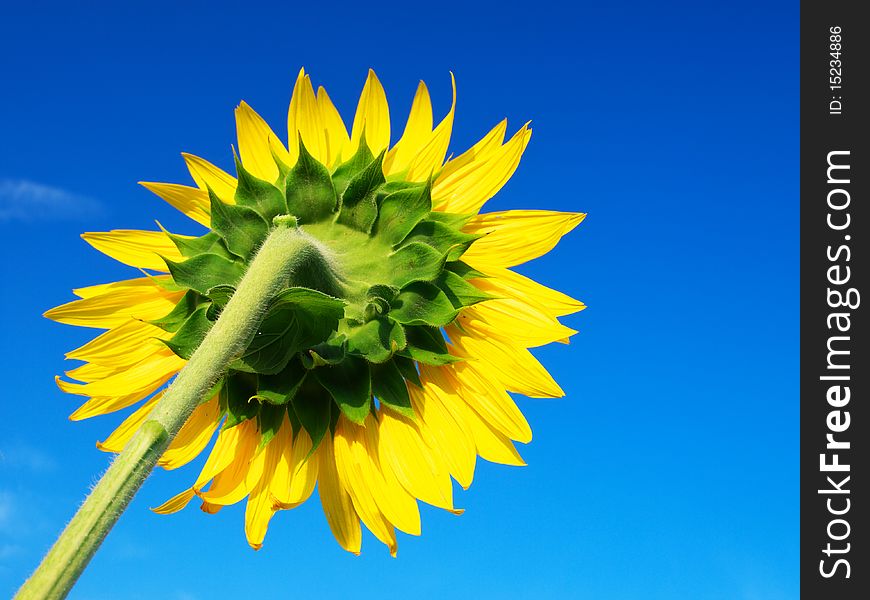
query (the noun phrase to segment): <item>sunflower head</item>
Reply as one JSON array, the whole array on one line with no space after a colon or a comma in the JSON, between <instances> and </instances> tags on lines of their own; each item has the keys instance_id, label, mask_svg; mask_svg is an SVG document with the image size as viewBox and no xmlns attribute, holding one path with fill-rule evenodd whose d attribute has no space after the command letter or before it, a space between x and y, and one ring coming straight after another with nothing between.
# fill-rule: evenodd
<instances>
[{"instance_id":1,"label":"sunflower head","mask_svg":"<svg viewBox=\"0 0 870 600\"><path fill-rule=\"evenodd\" d=\"M526 349L573 335L556 318L583 308L580 303L512 272L508 268L549 251L584 215L531 210L478 214L481 207L510 178L531 135L526 125L505 143L503 121L470 150L446 162L455 105L435 127L427 89L420 83L402 136L391 148L389 114L383 88L370 71L349 134L323 87L315 94L309 77L301 70L290 102L287 146L245 102L236 109L239 151L233 176L197 156L183 155L197 187L152 183L142 184L209 229L201 236L123 230L83 236L96 248L134 267L158 272L144 278L76 290L81 299L49 311L48 316L67 323L105 328L109 331L67 356L88 362L67 374L83 384L58 380L62 390L90 397L72 418L84 418L124 408L151 397L98 447L117 452L148 415L163 386L187 361L219 317L263 242L274 226L295 227L301 242L284 288L271 302L259 328L205 401L194 413L160 461L167 469L181 466L200 453L219 430L214 448L194 485L155 510L174 513L198 494L207 513L248 496L247 532L250 543L259 548L273 512L303 503L317 483L329 524L343 548L359 552L360 520L395 552L395 528L419 534L417 499L454 511L450 477L468 487L477 455L497 462L523 464L510 440L529 442L532 432L508 392L537 397L562 395L560 388Z\"/></svg>"}]
</instances>

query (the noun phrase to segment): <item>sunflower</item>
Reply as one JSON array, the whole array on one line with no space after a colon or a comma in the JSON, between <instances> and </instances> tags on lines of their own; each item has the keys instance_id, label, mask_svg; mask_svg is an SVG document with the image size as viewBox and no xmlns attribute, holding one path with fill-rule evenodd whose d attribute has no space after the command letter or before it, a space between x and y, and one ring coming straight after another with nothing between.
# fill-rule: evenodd
<instances>
[{"instance_id":1,"label":"sunflower","mask_svg":"<svg viewBox=\"0 0 870 600\"><path fill-rule=\"evenodd\" d=\"M563 396L563 391L528 349L567 340L575 332L557 319L585 308L583 304L514 272L511 268L549 252L585 215L541 210L479 211L513 175L532 133L527 124L505 141L507 123L503 120L466 152L447 158L457 94L447 115L435 126L427 86L419 83L402 136L391 146L390 116L384 89L370 70L349 132L323 87L315 91L303 69L296 80L289 108L287 146L246 102L235 108L238 142L234 176L198 156L182 154L195 185L145 182L141 184L209 231L196 237L165 231L116 230L82 235L93 248L144 273L141 277L73 290L78 299L48 311L46 317L64 323L107 330L66 356L85 363L56 379L61 390L88 398L69 418L80 420L140 405L97 448L119 453L150 415L171 379L182 369L218 319L275 223L294 227L303 243L286 259L295 265L250 337L159 458L160 466L172 470L191 462L216 438L200 473L192 485L153 510L161 514L176 513L197 497L208 514L247 498L245 528L248 544L259 549L273 514L305 503L316 487L328 523L340 546L353 553L361 551L361 522L396 555L396 529L418 536L421 530L417 500L455 513L452 478L466 489L472 482L477 457L507 465L524 465L513 442L529 443L533 433L510 393L537 398Z\"/></svg>"}]
</instances>

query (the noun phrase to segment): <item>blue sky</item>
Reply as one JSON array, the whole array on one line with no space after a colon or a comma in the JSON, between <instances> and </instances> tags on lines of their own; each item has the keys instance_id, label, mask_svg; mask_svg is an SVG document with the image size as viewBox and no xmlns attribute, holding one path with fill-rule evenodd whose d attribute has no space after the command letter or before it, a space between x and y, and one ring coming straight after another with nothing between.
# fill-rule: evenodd
<instances>
[{"instance_id":1,"label":"blue sky","mask_svg":"<svg viewBox=\"0 0 870 600\"><path fill-rule=\"evenodd\" d=\"M438 115L449 109L449 71L456 73L459 97L452 149L461 151L506 115L514 130L531 118L535 134L516 176L486 208L496 210L521 207L587 211L589 218L551 254L519 270L585 301L590 309L565 321L580 331L571 344L537 352L568 393L562 400L518 400L535 432L522 469L480 463L472 489L456 494L462 517L423 507L423 537L402 536L396 561L368 534L359 558L344 553L331 538L317 500L274 519L264 549L255 553L245 544L241 504L210 518L193 507L167 518L146 510L189 484L200 462L173 473L157 472L141 491L77 586L73 598L164 598L180 600L262 595L369 598L402 591L418 599L489 597L784 599L798 597L798 4L773 2L465 3L419 7L384 2L316 8L251 2L144 3L134 6L17 3L0 18L0 132L0 232L6 253L2 276L4 416L0 423L0 596L12 592L34 566L108 460L94 447L121 419L114 415L74 424L65 420L77 402L54 387L53 376L66 368L62 354L87 340L92 332L49 322L40 313L70 299L73 287L137 275L91 249L78 236L81 231L153 227L153 221L194 234L198 229L134 182L139 180L188 181L179 151L190 151L230 168L234 105L244 98L281 131L295 74L303 65L349 116L369 67L375 68L387 91L399 131L419 78L429 82Z\"/></svg>"}]
</instances>

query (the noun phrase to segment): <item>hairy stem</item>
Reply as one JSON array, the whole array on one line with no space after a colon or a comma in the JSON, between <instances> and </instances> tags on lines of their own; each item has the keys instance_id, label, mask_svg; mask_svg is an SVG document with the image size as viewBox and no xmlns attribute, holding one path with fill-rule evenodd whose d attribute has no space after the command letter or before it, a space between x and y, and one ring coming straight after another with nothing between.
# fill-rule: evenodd
<instances>
[{"instance_id":1,"label":"hairy stem","mask_svg":"<svg viewBox=\"0 0 870 600\"><path fill-rule=\"evenodd\" d=\"M306 235L298 229L292 217L276 217L276 225L252 261L248 270L218 319L145 422L114 461L66 527L34 573L24 584L15 599L64 599L112 527L155 466L158 460L197 405L202 402L232 361L242 353L259 326L271 300L285 286L294 269L307 259L312 249Z\"/></svg>"}]
</instances>

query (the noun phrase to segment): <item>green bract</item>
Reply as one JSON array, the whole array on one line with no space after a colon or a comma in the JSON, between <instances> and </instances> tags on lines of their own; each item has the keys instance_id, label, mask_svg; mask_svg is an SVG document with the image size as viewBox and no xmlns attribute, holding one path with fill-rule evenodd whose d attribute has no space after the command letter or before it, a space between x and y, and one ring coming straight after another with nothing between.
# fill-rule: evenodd
<instances>
[{"instance_id":1,"label":"green bract","mask_svg":"<svg viewBox=\"0 0 870 600\"><path fill-rule=\"evenodd\" d=\"M465 279L479 275L458 259L477 237L461 232L467 216L432 211L430 184L385 180L382 167L383 153L375 158L363 142L354 156L331 171L309 154L300 140L300 157L292 168L275 159L281 173L276 183L255 179L237 160L238 184L233 204L226 204L210 191L212 231L196 239L172 237L185 261L166 261L175 285L188 290L172 312L154 323L174 335L165 343L180 357L188 359L214 323L276 219L295 220L304 241L298 263L284 290L273 299L259 329L218 385L221 402L227 413L226 428L256 416L265 441L278 429L286 411L295 430L304 427L316 446L341 413L360 424L378 401L409 417L414 416L405 381L420 386L416 362L440 366L458 359L449 354L440 328L452 322L461 309L489 298Z\"/></svg>"}]
</instances>

